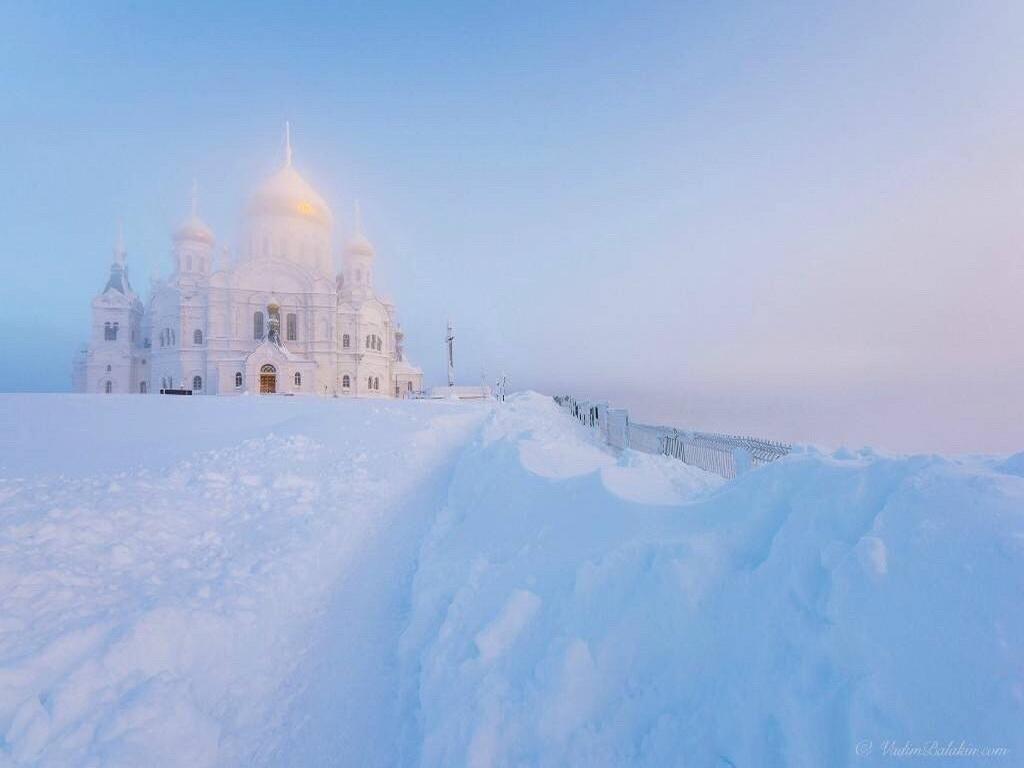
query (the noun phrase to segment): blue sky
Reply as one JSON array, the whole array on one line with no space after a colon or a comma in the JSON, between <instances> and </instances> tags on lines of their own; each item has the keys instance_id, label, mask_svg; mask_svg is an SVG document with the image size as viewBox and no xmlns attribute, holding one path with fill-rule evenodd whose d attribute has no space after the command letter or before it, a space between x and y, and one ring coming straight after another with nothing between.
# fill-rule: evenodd
<instances>
[{"instance_id":1,"label":"blue sky","mask_svg":"<svg viewBox=\"0 0 1024 768\"><path fill-rule=\"evenodd\" d=\"M283 122L293 124L296 165L329 199L344 230L357 197L379 254L378 284L398 302L412 356L435 382L443 377L442 331L450 314L458 330L459 377L472 382L506 368L515 386L574 391L628 405L638 418L832 444L872 444L903 450L1023 450L1024 276L1021 265L1024 125L1020 4L933 3L243 4L6 4L0 14L0 226L4 234L0 390L67 390L70 354L85 337L90 296L102 286L118 221L123 219L132 278L144 292L151 273L168 270L169 230L186 213L191 180L199 181L201 213L232 248L245 195L280 163Z\"/></svg>"}]
</instances>

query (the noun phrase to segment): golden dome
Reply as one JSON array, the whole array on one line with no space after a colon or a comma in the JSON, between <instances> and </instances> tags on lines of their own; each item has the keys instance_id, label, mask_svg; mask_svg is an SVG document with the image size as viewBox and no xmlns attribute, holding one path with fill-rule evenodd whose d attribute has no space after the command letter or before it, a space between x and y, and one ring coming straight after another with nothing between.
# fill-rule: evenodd
<instances>
[{"instance_id":1,"label":"golden dome","mask_svg":"<svg viewBox=\"0 0 1024 768\"><path fill-rule=\"evenodd\" d=\"M299 174L289 162L276 173L262 183L251 197L248 208L250 215L270 215L290 217L313 222L329 227L332 223L333 217L328 205L315 189Z\"/></svg>"}]
</instances>

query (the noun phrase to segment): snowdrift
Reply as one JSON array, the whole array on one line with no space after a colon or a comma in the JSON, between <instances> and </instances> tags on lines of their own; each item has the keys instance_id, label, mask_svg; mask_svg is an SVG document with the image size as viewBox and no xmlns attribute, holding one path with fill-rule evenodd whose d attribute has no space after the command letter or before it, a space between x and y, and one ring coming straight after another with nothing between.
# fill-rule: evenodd
<instances>
[{"instance_id":1,"label":"snowdrift","mask_svg":"<svg viewBox=\"0 0 1024 768\"><path fill-rule=\"evenodd\" d=\"M667 458L630 453L615 456L541 395L523 394L504 404L260 399L0 396L3 456L0 460L0 765L851 766L893 764L893 747L959 744L1005 754L956 758L954 765L1016 764L1024 753L1024 474L1022 457L962 459L804 450L728 483Z\"/></svg>"},{"instance_id":2,"label":"snowdrift","mask_svg":"<svg viewBox=\"0 0 1024 768\"><path fill-rule=\"evenodd\" d=\"M401 647L409 674L418 676L417 760L426 765L830 766L892 764L885 743L919 745L953 742L1008 750L1007 764L1024 760L1024 612L1024 482L985 461L962 463L935 456L889 457L866 451L828 456L809 450L724 485L667 459L629 454L617 461L596 449L586 434L539 397L523 397L496 415L484 438L462 455L445 509L424 546L413 590L414 615Z\"/></svg>"}]
</instances>

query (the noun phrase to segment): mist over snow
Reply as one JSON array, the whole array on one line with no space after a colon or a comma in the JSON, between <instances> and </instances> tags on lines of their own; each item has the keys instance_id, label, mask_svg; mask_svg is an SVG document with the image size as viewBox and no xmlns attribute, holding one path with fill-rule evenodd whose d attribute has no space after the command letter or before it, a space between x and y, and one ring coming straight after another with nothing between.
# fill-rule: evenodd
<instances>
[{"instance_id":1,"label":"mist over snow","mask_svg":"<svg viewBox=\"0 0 1024 768\"><path fill-rule=\"evenodd\" d=\"M1024 615L1024 461L1021 456L961 459L805 448L729 482L664 456L612 451L543 395L522 392L506 403L254 397L0 395L0 764L45 766L422 765L855 766L892 764L882 744L966 740L972 747L1004 749L1008 765L1024 750Z\"/></svg>"},{"instance_id":2,"label":"mist over snow","mask_svg":"<svg viewBox=\"0 0 1024 768\"><path fill-rule=\"evenodd\" d=\"M899 451L1014 452L1024 446L1024 412L1018 392L1024 375L1021 195L1024 103L1018 96L1024 61L1017 33L1024 22L1020 3L694 4L493 6L450 4L443 13L431 7L186 4L164 6L15 4L5 10L0 30L0 117L7 129L0 152L0 266L2 391L68 390L68 360L86 332L90 298L103 284L118 220L123 221L132 282L146 294L149 275L169 271L170 231L188 210L188 190L196 179L203 211L221 243L238 252L240 215L247 192L277 166L284 120L293 121L296 166L333 204L340 233L350 232L352 203L359 198L380 257L379 286L401 306L410 358L424 366L428 383L444 381L444 322L456 321L460 381L473 384L507 370L515 387L609 399L652 421L838 446L876 445Z\"/></svg>"}]
</instances>

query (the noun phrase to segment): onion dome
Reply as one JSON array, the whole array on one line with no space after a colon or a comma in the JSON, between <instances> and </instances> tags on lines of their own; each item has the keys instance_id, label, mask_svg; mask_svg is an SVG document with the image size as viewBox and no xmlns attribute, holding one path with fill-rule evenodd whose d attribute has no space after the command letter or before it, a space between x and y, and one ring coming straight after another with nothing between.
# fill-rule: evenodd
<instances>
[{"instance_id":1,"label":"onion dome","mask_svg":"<svg viewBox=\"0 0 1024 768\"><path fill-rule=\"evenodd\" d=\"M375 256L375 249L372 243L362 232L361 212L358 202L355 206L354 223L354 230L352 235L346 244L345 250L346 254L371 257Z\"/></svg>"},{"instance_id":2,"label":"onion dome","mask_svg":"<svg viewBox=\"0 0 1024 768\"><path fill-rule=\"evenodd\" d=\"M260 185L250 199L248 208L250 215L271 215L295 218L318 223L324 226L330 226L333 220L329 207L323 198L295 169L292 164L292 151L290 141L290 129L286 128L286 142L285 165Z\"/></svg>"},{"instance_id":3,"label":"onion dome","mask_svg":"<svg viewBox=\"0 0 1024 768\"><path fill-rule=\"evenodd\" d=\"M213 232L197 214L197 187L194 181L192 191L191 210L190 215L174 230L173 237L176 242L187 241L202 243L212 246L215 240Z\"/></svg>"}]
</instances>

